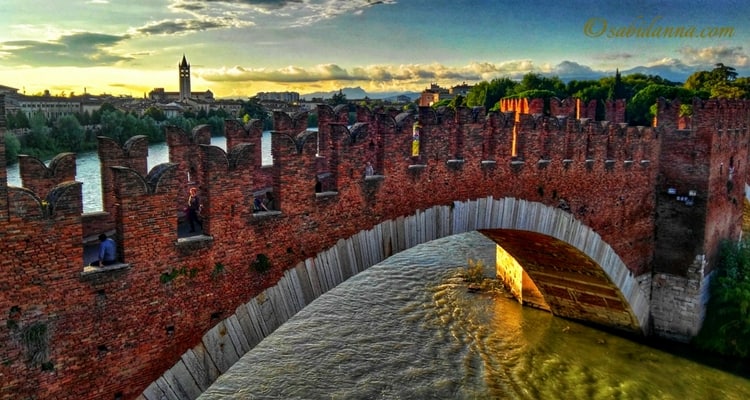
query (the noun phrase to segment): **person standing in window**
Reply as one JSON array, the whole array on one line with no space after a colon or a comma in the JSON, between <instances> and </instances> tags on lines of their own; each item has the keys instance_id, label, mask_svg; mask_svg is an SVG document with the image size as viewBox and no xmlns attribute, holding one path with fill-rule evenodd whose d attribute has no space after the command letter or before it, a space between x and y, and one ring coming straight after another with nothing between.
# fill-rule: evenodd
<instances>
[{"instance_id":1,"label":"person standing in window","mask_svg":"<svg viewBox=\"0 0 750 400\"><path fill-rule=\"evenodd\" d=\"M188 205L187 210L187 217L190 227L190 232L195 232L195 226L196 224L200 227L202 232L202 223L199 217L199 213L201 205L200 197L198 196L196 187L191 187L189 191Z\"/></svg>"}]
</instances>

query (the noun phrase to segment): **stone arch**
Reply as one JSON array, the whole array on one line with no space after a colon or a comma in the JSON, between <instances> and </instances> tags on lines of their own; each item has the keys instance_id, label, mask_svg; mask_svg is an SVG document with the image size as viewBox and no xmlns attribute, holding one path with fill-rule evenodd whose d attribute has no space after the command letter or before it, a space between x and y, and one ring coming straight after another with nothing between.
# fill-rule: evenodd
<instances>
[{"instance_id":1,"label":"stone arch","mask_svg":"<svg viewBox=\"0 0 750 400\"><path fill-rule=\"evenodd\" d=\"M650 310L649 297L615 251L594 231L577 220L568 212L539 203L510 198L496 200L490 197L472 202L455 202L453 211L455 224L453 231L459 233L476 229L495 241L505 243L511 253L517 255L535 271L527 271L532 281L547 289L541 291L554 314L584 320L639 333L647 333ZM551 281L556 278L545 279L556 266L550 265L549 260L543 263L534 262L533 255L523 247L523 241L510 239L514 235L520 235L528 242L532 240L546 242L557 252L564 254L582 264L580 268L564 269L560 275L567 274L565 280L553 286ZM561 287L563 283L575 286L575 290L568 290L555 294L553 289ZM585 312L575 313L583 307L590 307ZM567 295L570 303L563 301Z\"/></svg>"},{"instance_id":2,"label":"stone arch","mask_svg":"<svg viewBox=\"0 0 750 400\"><path fill-rule=\"evenodd\" d=\"M648 300L635 279L618 256L594 231L577 220L568 212L538 203L512 198L495 199L491 197L475 200L455 201L453 205L434 206L426 210L416 210L414 214L382 222L368 230L363 230L347 239L341 239L332 247L288 269L278 283L236 309L235 314L217 324L203 336L201 343L186 352L176 364L143 392L142 397L148 400L162 399L165 395L180 398L196 398L247 352L312 301L352 276L399 252L420 244L444 237L476 230L483 232L505 232L516 231L531 232L553 238L596 262L622 293L622 297L628 301L633 314L630 319L645 327L648 316Z\"/></svg>"}]
</instances>

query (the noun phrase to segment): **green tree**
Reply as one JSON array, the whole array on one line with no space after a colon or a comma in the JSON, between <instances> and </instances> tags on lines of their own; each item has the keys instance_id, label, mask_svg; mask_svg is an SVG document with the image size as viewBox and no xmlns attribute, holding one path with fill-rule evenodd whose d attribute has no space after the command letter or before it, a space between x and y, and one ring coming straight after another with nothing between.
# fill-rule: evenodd
<instances>
[{"instance_id":1,"label":"green tree","mask_svg":"<svg viewBox=\"0 0 750 400\"><path fill-rule=\"evenodd\" d=\"M565 84L556 76L548 78L536 73L528 73L522 77L521 81L514 89L513 94L518 96L522 93L532 90L539 90L552 92L554 97L563 98L567 96Z\"/></svg>"},{"instance_id":2,"label":"green tree","mask_svg":"<svg viewBox=\"0 0 750 400\"><path fill-rule=\"evenodd\" d=\"M511 98L517 98L536 99L541 98L545 99L549 99L553 97L557 97L557 93L553 91L548 90L536 89L532 89L524 91L506 97Z\"/></svg>"},{"instance_id":3,"label":"green tree","mask_svg":"<svg viewBox=\"0 0 750 400\"><path fill-rule=\"evenodd\" d=\"M137 120L135 130L133 133L137 135L144 135L148 137L149 143L159 143L165 141L165 133L159 123L149 116L145 116Z\"/></svg>"},{"instance_id":4,"label":"green tree","mask_svg":"<svg viewBox=\"0 0 750 400\"><path fill-rule=\"evenodd\" d=\"M229 116L228 112L223 108L220 108L215 110L211 110L208 114L209 118L214 116L219 118L224 119L228 118Z\"/></svg>"},{"instance_id":5,"label":"green tree","mask_svg":"<svg viewBox=\"0 0 750 400\"><path fill-rule=\"evenodd\" d=\"M30 126L29 131L25 136L22 143L22 147L23 151L36 157L41 158L53 152L54 146L50 136L51 129L47 126L47 122L45 117L42 113L38 112L33 114L30 120Z\"/></svg>"},{"instance_id":6,"label":"green tree","mask_svg":"<svg viewBox=\"0 0 750 400\"><path fill-rule=\"evenodd\" d=\"M750 94L750 89L747 78L739 78L735 68L727 66L722 63L718 63L712 71L698 71L690 75L683 86L688 89L708 93L711 98L728 98L732 99L747 98Z\"/></svg>"},{"instance_id":7,"label":"green tree","mask_svg":"<svg viewBox=\"0 0 750 400\"><path fill-rule=\"evenodd\" d=\"M406 104L402 107L402 111L406 112L419 110L418 109L418 104L414 102L411 102Z\"/></svg>"},{"instance_id":8,"label":"green tree","mask_svg":"<svg viewBox=\"0 0 750 400\"><path fill-rule=\"evenodd\" d=\"M718 83L710 88L710 98L718 98L737 99L746 98L747 93L744 89L733 84L725 83Z\"/></svg>"},{"instance_id":9,"label":"green tree","mask_svg":"<svg viewBox=\"0 0 750 400\"><path fill-rule=\"evenodd\" d=\"M703 326L694 341L697 347L724 355L744 357L750 356L750 343L747 339L750 335L750 243L746 240L740 244L727 241L721 243L717 270L711 281L710 297Z\"/></svg>"},{"instance_id":10,"label":"green tree","mask_svg":"<svg viewBox=\"0 0 750 400\"><path fill-rule=\"evenodd\" d=\"M441 107L446 107L450 106L452 99L442 99L432 104L431 106L433 109L437 109Z\"/></svg>"},{"instance_id":11,"label":"green tree","mask_svg":"<svg viewBox=\"0 0 750 400\"><path fill-rule=\"evenodd\" d=\"M488 87L484 105L487 110L497 109L500 99L513 92L518 84L517 82L507 77L503 78L498 78L491 80Z\"/></svg>"},{"instance_id":12,"label":"green tree","mask_svg":"<svg viewBox=\"0 0 750 400\"><path fill-rule=\"evenodd\" d=\"M639 91L626 106L626 111L630 118L630 124L634 125L651 126L655 115L655 105L659 97L667 99L678 99L684 103L690 103L693 97L697 94L695 91L676 86L657 84L651 84Z\"/></svg>"},{"instance_id":13,"label":"green tree","mask_svg":"<svg viewBox=\"0 0 750 400\"><path fill-rule=\"evenodd\" d=\"M308 116L308 123L307 121L308 127L318 127L318 117L317 113L309 113Z\"/></svg>"},{"instance_id":14,"label":"green tree","mask_svg":"<svg viewBox=\"0 0 750 400\"><path fill-rule=\"evenodd\" d=\"M99 109L92 112L91 119L91 124L101 124L101 117L104 113L118 111L112 104L106 102L101 105Z\"/></svg>"},{"instance_id":15,"label":"green tree","mask_svg":"<svg viewBox=\"0 0 750 400\"><path fill-rule=\"evenodd\" d=\"M733 85L742 90L745 94L742 98L750 98L750 77L738 77L733 83Z\"/></svg>"},{"instance_id":16,"label":"green tree","mask_svg":"<svg viewBox=\"0 0 750 400\"><path fill-rule=\"evenodd\" d=\"M583 80L585 81L577 80L570 80L566 85L566 93L570 96L577 98L582 98L577 94L579 94L585 91L590 91L594 88L599 89L601 86L600 82L595 80Z\"/></svg>"},{"instance_id":17,"label":"green tree","mask_svg":"<svg viewBox=\"0 0 750 400\"><path fill-rule=\"evenodd\" d=\"M92 124L91 123L91 117L90 112L86 111L82 113L76 113L75 115L80 124L84 126Z\"/></svg>"},{"instance_id":18,"label":"green tree","mask_svg":"<svg viewBox=\"0 0 750 400\"><path fill-rule=\"evenodd\" d=\"M248 121L251 119L256 119L260 120L264 122L264 128L266 125L266 121L270 121L271 119L268 112L260 103L257 97L253 97L242 103L242 111L238 114L243 116L248 114Z\"/></svg>"},{"instance_id":19,"label":"green tree","mask_svg":"<svg viewBox=\"0 0 750 400\"><path fill-rule=\"evenodd\" d=\"M82 150L85 136L85 132L83 128L76 117L72 115L66 115L57 119L54 126L53 132L56 148L62 150L66 150L72 152L78 152Z\"/></svg>"},{"instance_id":20,"label":"green tree","mask_svg":"<svg viewBox=\"0 0 750 400\"><path fill-rule=\"evenodd\" d=\"M637 73L628 75L621 78L622 85L622 89L625 94L625 99L629 100L646 87L650 85L679 86L679 84L664 79L659 76L642 74L643 73Z\"/></svg>"},{"instance_id":21,"label":"green tree","mask_svg":"<svg viewBox=\"0 0 750 400\"><path fill-rule=\"evenodd\" d=\"M188 119L183 116L175 116L168 118L165 122L166 125L171 125L179 127L185 132L191 132L196 125L194 122Z\"/></svg>"},{"instance_id":22,"label":"green tree","mask_svg":"<svg viewBox=\"0 0 750 400\"><path fill-rule=\"evenodd\" d=\"M339 90L339 92L333 95L327 102L328 104L332 106L336 106L342 104L346 104L348 103L346 95L344 94L342 90Z\"/></svg>"},{"instance_id":23,"label":"green tree","mask_svg":"<svg viewBox=\"0 0 750 400\"><path fill-rule=\"evenodd\" d=\"M18 154L20 154L21 146L20 142L17 137L13 134L6 132L4 137L5 145L5 156L6 164L9 165L15 163L17 160Z\"/></svg>"},{"instance_id":24,"label":"green tree","mask_svg":"<svg viewBox=\"0 0 750 400\"><path fill-rule=\"evenodd\" d=\"M212 136L222 136L224 132L224 118L217 116L211 116L206 119L205 123L211 127L211 132Z\"/></svg>"},{"instance_id":25,"label":"green tree","mask_svg":"<svg viewBox=\"0 0 750 400\"><path fill-rule=\"evenodd\" d=\"M712 77L711 73L707 71L697 71L689 76L685 82L683 86L688 89L693 90L702 90L706 87L711 85Z\"/></svg>"},{"instance_id":26,"label":"green tree","mask_svg":"<svg viewBox=\"0 0 750 400\"><path fill-rule=\"evenodd\" d=\"M166 115L162 109L154 106L152 106L147 108L144 112L144 116L146 116L150 117L154 120L160 122L166 120Z\"/></svg>"},{"instance_id":27,"label":"green tree","mask_svg":"<svg viewBox=\"0 0 750 400\"><path fill-rule=\"evenodd\" d=\"M200 121L203 121L207 119L208 117L208 112L204 109L201 108L196 115L196 117L195 118Z\"/></svg>"},{"instance_id":28,"label":"green tree","mask_svg":"<svg viewBox=\"0 0 750 400\"><path fill-rule=\"evenodd\" d=\"M101 117L101 129L100 134L111 138L123 145L130 137L141 134L138 130L139 122L137 118L131 114L126 114L119 111L104 112Z\"/></svg>"},{"instance_id":29,"label":"green tree","mask_svg":"<svg viewBox=\"0 0 750 400\"><path fill-rule=\"evenodd\" d=\"M592 100L599 100L601 101L609 99L610 94L611 90L609 87L597 84L589 86L572 94L572 97L580 99L587 103Z\"/></svg>"},{"instance_id":30,"label":"green tree","mask_svg":"<svg viewBox=\"0 0 750 400\"><path fill-rule=\"evenodd\" d=\"M518 84L518 83L506 77L504 78L496 78L489 82L483 81L475 85L468 91L467 96L466 105L470 107L483 106L487 110L496 110L500 99L510 94Z\"/></svg>"},{"instance_id":31,"label":"green tree","mask_svg":"<svg viewBox=\"0 0 750 400\"><path fill-rule=\"evenodd\" d=\"M17 110L13 117L14 127L8 126L9 129L21 129L30 128L30 123L29 119L25 113L21 110Z\"/></svg>"},{"instance_id":32,"label":"green tree","mask_svg":"<svg viewBox=\"0 0 750 400\"><path fill-rule=\"evenodd\" d=\"M625 85L622 80L621 73L617 70L613 81L609 89L607 99L610 100L626 99L628 94Z\"/></svg>"},{"instance_id":33,"label":"green tree","mask_svg":"<svg viewBox=\"0 0 750 400\"><path fill-rule=\"evenodd\" d=\"M720 82L732 82L737 78L738 74L734 67L726 66L722 63L717 63L711 73L713 80Z\"/></svg>"},{"instance_id":34,"label":"green tree","mask_svg":"<svg viewBox=\"0 0 750 400\"><path fill-rule=\"evenodd\" d=\"M489 82L483 81L476 84L469 90L467 94L466 101L467 106L471 107L484 106L487 93L487 90L489 86Z\"/></svg>"},{"instance_id":35,"label":"green tree","mask_svg":"<svg viewBox=\"0 0 750 400\"><path fill-rule=\"evenodd\" d=\"M466 99L464 96L460 95L456 95L453 99L451 99L449 103L449 107L455 109L466 106Z\"/></svg>"}]
</instances>

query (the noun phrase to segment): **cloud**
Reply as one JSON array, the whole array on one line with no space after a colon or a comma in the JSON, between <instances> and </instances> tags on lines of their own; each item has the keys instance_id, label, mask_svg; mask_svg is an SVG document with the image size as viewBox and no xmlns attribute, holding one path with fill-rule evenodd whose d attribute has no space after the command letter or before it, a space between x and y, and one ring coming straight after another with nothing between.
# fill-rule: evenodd
<instances>
[{"instance_id":1,"label":"cloud","mask_svg":"<svg viewBox=\"0 0 750 400\"><path fill-rule=\"evenodd\" d=\"M703 66L712 66L719 62L729 66L742 68L746 67L750 67L750 59L741 46L720 46L700 48L695 48L687 46L679 49L679 53L684 57L686 62L690 64L695 64Z\"/></svg>"},{"instance_id":2,"label":"cloud","mask_svg":"<svg viewBox=\"0 0 750 400\"><path fill-rule=\"evenodd\" d=\"M171 8L190 10L195 11L209 8L211 4L216 4L241 7L243 8L271 10L284 8L292 4L300 4L304 2L301 0L178 0L173 2Z\"/></svg>"},{"instance_id":3,"label":"cloud","mask_svg":"<svg viewBox=\"0 0 750 400\"><path fill-rule=\"evenodd\" d=\"M0 42L0 59L4 64L19 66L23 65L66 66L89 66L109 65L122 61L130 60L131 58L114 54L110 49L128 38L128 35L112 35L89 32L80 32L60 36L57 40L47 41L41 41L27 40Z\"/></svg>"},{"instance_id":4,"label":"cloud","mask_svg":"<svg viewBox=\"0 0 750 400\"><path fill-rule=\"evenodd\" d=\"M245 21L265 15L273 15L275 26L298 27L308 26L323 20L334 18L341 15L352 14L361 14L362 10L368 7L384 4L396 4L396 0L320 0L316 1L304 0L172 0L170 8L174 10L188 12L199 18L210 16L225 16L229 13L239 20ZM259 19L256 23L262 23Z\"/></svg>"},{"instance_id":5,"label":"cloud","mask_svg":"<svg viewBox=\"0 0 750 400\"><path fill-rule=\"evenodd\" d=\"M567 61L567 60L560 63L551 69L551 73L560 77L569 77L584 76L584 77L597 75L597 73L591 68L572 61Z\"/></svg>"},{"instance_id":6,"label":"cloud","mask_svg":"<svg viewBox=\"0 0 750 400\"><path fill-rule=\"evenodd\" d=\"M256 81L282 83L306 83L322 81L341 81L356 80L356 78L348 73L345 69L333 64L328 64L309 68L294 66L290 66L280 69L273 70L262 68L246 68L239 66L226 69L204 70L195 72L197 76L207 81L216 82L251 82Z\"/></svg>"},{"instance_id":7,"label":"cloud","mask_svg":"<svg viewBox=\"0 0 750 400\"><path fill-rule=\"evenodd\" d=\"M347 69L335 64L325 64L309 68L298 66L293 66L277 69L235 67L219 69L207 69L195 71L196 76L211 82L265 82L287 84L307 84L317 82L362 82L411 85L416 84L428 84L432 82L474 82L504 77L519 78L529 72L538 71L530 60L516 60L497 64L476 62L460 67L451 67L436 63L428 64L379 65L359 66ZM579 66L580 70L592 71L587 67Z\"/></svg>"},{"instance_id":8,"label":"cloud","mask_svg":"<svg viewBox=\"0 0 750 400\"><path fill-rule=\"evenodd\" d=\"M165 20L154 22L138 28L134 28L131 32L134 34L149 35L162 35L187 34L199 31L204 31L212 29L233 28L245 26L251 26L252 22L244 22L229 18L207 18L202 20L195 19L189 20L181 19L169 20Z\"/></svg>"},{"instance_id":9,"label":"cloud","mask_svg":"<svg viewBox=\"0 0 750 400\"><path fill-rule=\"evenodd\" d=\"M690 67L688 66L681 60L669 57L662 58L656 59L647 63L647 66L652 67L667 67L681 69L689 69Z\"/></svg>"},{"instance_id":10,"label":"cloud","mask_svg":"<svg viewBox=\"0 0 750 400\"><path fill-rule=\"evenodd\" d=\"M629 60L633 58L634 54L626 52L622 52L620 53L605 53L591 56L593 59L605 61Z\"/></svg>"}]
</instances>

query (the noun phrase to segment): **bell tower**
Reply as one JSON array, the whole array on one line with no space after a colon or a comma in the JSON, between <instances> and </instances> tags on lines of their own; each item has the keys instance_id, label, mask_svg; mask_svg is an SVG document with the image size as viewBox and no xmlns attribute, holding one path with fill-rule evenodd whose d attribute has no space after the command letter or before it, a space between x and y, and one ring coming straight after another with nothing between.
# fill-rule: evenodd
<instances>
[{"instance_id":1,"label":"bell tower","mask_svg":"<svg viewBox=\"0 0 750 400\"><path fill-rule=\"evenodd\" d=\"M184 54L182 60L178 66L179 72L179 81L180 101L187 99L191 97L190 67L188 63Z\"/></svg>"}]
</instances>

